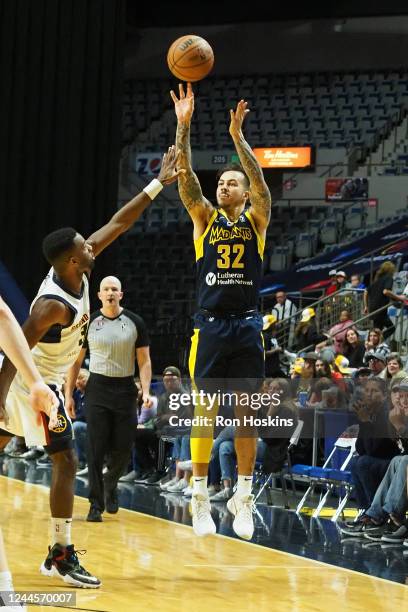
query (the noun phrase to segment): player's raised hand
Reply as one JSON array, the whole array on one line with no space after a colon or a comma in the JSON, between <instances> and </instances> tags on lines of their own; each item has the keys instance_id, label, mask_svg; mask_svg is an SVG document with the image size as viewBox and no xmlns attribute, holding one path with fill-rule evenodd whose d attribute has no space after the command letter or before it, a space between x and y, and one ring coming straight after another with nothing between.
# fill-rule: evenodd
<instances>
[{"instance_id":1,"label":"player's raised hand","mask_svg":"<svg viewBox=\"0 0 408 612\"><path fill-rule=\"evenodd\" d=\"M161 167L159 174L157 178L164 185L168 185L174 182L178 179L179 175L185 173L185 169L177 167L178 163L179 156L178 152L176 155L176 150L173 144L163 156Z\"/></svg>"},{"instance_id":2,"label":"player's raised hand","mask_svg":"<svg viewBox=\"0 0 408 612\"><path fill-rule=\"evenodd\" d=\"M30 403L32 407L38 414L37 420L40 424L41 420L41 412L45 413L49 418L49 422L48 426L50 430L54 429L58 424L58 412L59 400L55 394L48 385L41 381L38 381L31 386L30 393Z\"/></svg>"},{"instance_id":3,"label":"player's raised hand","mask_svg":"<svg viewBox=\"0 0 408 612\"><path fill-rule=\"evenodd\" d=\"M237 137L241 134L243 122L244 122L245 118L250 111L247 107L248 107L248 103L241 99L238 103L235 111L230 110L230 125L229 130L230 134L233 138Z\"/></svg>"},{"instance_id":4,"label":"player's raised hand","mask_svg":"<svg viewBox=\"0 0 408 612\"><path fill-rule=\"evenodd\" d=\"M180 123L190 123L194 110L194 95L191 83L187 83L186 92L184 89L184 85L179 83L179 99L173 90L170 91L170 95L173 101L175 106L175 110L177 118Z\"/></svg>"}]
</instances>

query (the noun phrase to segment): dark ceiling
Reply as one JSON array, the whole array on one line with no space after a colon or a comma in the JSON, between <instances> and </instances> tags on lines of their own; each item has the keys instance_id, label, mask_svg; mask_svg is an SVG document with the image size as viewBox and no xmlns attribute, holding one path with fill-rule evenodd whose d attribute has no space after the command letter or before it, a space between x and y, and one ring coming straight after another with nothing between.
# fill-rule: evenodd
<instances>
[{"instance_id":1,"label":"dark ceiling","mask_svg":"<svg viewBox=\"0 0 408 612\"><path fill-rule=\"evenodd\" d=\"M355 0L348 0L326 1L322 7L318 2L291 2L279 4L276 0L263 1L253 0L249 3L232 0L214 2L195 0L183 2L175 1L127 0L127 22L130 29L137 28L173 26L205 25L248 22L317 19L332 19L348 17L399 15L408 14L408 3L403 0L389 0L378 4L373 1Z\"/></svg>"}]
</instances>

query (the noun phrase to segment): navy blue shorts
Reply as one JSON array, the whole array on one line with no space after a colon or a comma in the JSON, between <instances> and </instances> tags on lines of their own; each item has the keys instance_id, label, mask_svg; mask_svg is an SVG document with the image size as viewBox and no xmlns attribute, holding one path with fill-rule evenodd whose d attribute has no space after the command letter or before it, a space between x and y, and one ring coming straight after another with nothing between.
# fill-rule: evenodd
<instances>
[{"instance_id":1,"label":"navy blue shorts","mask_svg":"<svg viewBox=\"0 0 408 612\"><path fill-rule=\"evenodd\" d=\"M71 421L65 410L62 392L53 385L48 385L56 394L59 400L58 413L58 424L54 430L48 430L49 418L43 413L41 413L41 418L38 423L37 415L30 406L28 388L19 384L19 379L13 382L6 400L6 410L8 418L7 424L2 424L3 429L12 434L24 437L26 442L27 446L43 446L49 455L51 454L73 448L73 431Z\"/></svg>"},{"instance_id":2,"label":"navy blue shorts","mask_svg":"<svg viewBox=\"0 0 408 612\"><path fill-rule=\"evenodd\" d=\"M194 316L194 333L191 346L189 362L190 376L200 388L204 386L209 387L213 381L217 387L219 382L223 381L223 386L235 390L258 390L264 378L265 361L262 333L262 316L256 312L240 317L225 318L199 312Z\"/></svg>"}]
</instances>

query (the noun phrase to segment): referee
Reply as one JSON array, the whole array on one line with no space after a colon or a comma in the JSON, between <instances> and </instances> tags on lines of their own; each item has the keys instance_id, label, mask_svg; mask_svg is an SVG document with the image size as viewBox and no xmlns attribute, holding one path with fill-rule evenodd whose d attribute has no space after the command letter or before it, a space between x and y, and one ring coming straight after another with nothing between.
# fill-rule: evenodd
<instances>
[{"instance_id":1,"label":"referee","mask_svg":"<svg viewBox=\"0 0 408 612\"><path fill-rule=\"evenodd\" d=\"M134 433L137 422L137 388L134 383L135 355L137 360L142 388L144 405L148 407L152 404L149 392L151 380L151 366L148 334L143 318L121 307L120 303L123 296L120 282L114 275L102 279L98 295L103 307L91 315L87 338L83 349L89 348L90 360L89 368L90 375L85 394L85 407L87 418L89 489L90 510L86 520L93 522L102 522L102 512L116 513L118 508L117 482L127 466L134 439ZM103 479L104 456L108 456L109 470Z\"/></svg>"}]
</instances>

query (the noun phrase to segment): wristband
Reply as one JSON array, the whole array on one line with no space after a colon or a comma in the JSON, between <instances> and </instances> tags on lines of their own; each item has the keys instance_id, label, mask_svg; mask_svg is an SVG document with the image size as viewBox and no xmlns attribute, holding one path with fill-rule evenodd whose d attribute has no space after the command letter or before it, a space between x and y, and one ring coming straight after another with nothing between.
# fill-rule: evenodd
<instances>
[{"instance_id":1,"label":"wristband","mask_svg":"<svg viewBox=\"0 0 408 612\"><path fill-rule=\"evenodd\" d=\"M151 201L152 200L158 195L163 188L163 186L161 182L155 178L142 190L150 197Z\"/></svg>"}]
</instances>

